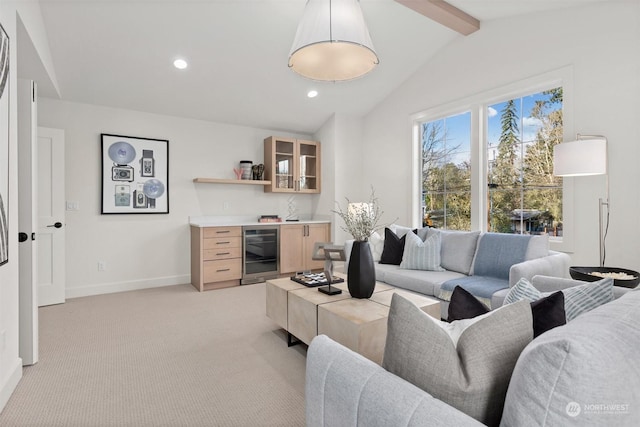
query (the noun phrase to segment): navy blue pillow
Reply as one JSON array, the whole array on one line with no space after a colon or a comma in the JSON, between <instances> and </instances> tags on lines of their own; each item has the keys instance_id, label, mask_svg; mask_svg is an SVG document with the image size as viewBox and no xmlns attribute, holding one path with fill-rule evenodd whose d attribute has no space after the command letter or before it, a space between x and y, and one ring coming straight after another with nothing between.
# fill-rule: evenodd
<instances>
[{"instance_id":1,"label":"navy blue pillow","mask_svg":"<svg viewBox=\"0 0 640 427\"><path fill-rule=\"evenodd\" d=\"M534 338L547 331L555 327L566 324L566 319L564 305L564 294L559 291L531 303L533 322ZM448 321L451 322L457 320L473 318L486 313L491 310L466 290L460 286L456 286L453 291L448 309Z\"/></svg>"}]
</instances>

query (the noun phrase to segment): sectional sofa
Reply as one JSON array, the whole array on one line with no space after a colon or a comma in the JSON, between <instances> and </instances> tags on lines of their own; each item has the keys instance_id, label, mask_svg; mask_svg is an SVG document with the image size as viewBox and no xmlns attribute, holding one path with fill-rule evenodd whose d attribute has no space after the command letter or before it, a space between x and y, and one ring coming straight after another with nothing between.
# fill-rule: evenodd
<instances>
[{"instance_id":1,"label":"sectional sofa","mask_svg":"<svg viewBox=\"0 0 640 427\"><path fill-rule=\"evenodd\" d=\"M400 239L408 233L414 233L426 244L430 242L439 246L439 267L429 270L409 268L402 264L397 265L384 263L384 252L391 246L377 232L369 240L375 264L376 280L397 287L435 298L441 301L442 318L447 319L448 303L453 289L457 284L466 289L492 309L500 307L508 291L520 278L530 279L536 275L569 278L570 257L566 254L549 250L548 236L544 235L539 236L440 230L431 228L426 228L414 230L394 224L384 231L388 240L391 232ZM346 241L345 252L349 257L353 241ZM345 272L348 265L348 258L345 264Z\"/></svg>"},{"instance_id":2,"label":"sectional sofa","mask_svg":"<svg viewBox=\"0 0 640 427\"><path fill-rule=\"evenodd\" d=\"M508 385L505 398L498 409L500 413L494 425L508 426L637 426L640 419L640 372L637 361L637 354L640 347L640 291L613 287L614 300L582 314L564 325L545 332L528 343L516 357L515 368L507 379ZM480 422L404 379L324 336L319 336L312 341L307 354L306 389L306 414L308 426L336 425L345 426L482 426ZM552 291L576 285L577 281L536 276L532 282L540 291Z\"/></svg>"}]
</instances>

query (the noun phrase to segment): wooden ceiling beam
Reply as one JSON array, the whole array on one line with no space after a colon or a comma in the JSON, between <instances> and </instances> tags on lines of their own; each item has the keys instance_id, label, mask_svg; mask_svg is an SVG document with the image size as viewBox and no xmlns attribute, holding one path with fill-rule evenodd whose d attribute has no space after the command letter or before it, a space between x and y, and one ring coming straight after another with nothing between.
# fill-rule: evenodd
<instances>
[{"instance_id":1,"label":"wooden ceiling beam","mask_svg":"<svg viewBox=\"0 0 640 427\"><path fill-rule=\"evenodd\" d=\"M477 19L443 0L394 0L397 2L447 27L464 35L468 35L480 29L480 21Z\"/></svg>"}]
</instances>

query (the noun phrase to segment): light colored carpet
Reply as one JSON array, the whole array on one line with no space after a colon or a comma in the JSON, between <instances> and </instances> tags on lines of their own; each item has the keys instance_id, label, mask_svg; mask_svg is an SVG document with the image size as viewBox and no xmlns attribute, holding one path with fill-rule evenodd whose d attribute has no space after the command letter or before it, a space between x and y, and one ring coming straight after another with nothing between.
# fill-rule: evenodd
<instances>
[{"instance_id":1,"label":"light colored carpet","mask_svg":"<svg viewBox=\"0 0 640 427\"><path fill-rule=\"evenodd\" d=\"M304 382L306 347L302 345L287 348L285 333L265 315L265 283L198 293L191 285L184 285L73 299L64 304L40 309L40 362L24 369L23 378L0 416L0 426L287 426L304 425Z\"/></svg>"}]
</instances>

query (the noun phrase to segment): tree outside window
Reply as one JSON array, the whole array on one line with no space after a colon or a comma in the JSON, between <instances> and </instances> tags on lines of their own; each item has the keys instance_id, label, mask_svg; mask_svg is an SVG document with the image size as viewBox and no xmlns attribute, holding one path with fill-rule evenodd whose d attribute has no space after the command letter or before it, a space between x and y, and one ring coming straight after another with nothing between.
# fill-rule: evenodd
<instances>
[{"instance_id":1,"label":"tree outside window","mask_svg":"<svg viewBox=\"0 0 640 427\"><path fill-rule=\"evenodd\" d=\"M508 100L487 107L488 126L487 145L488 196L487 230L504 233L549 234L555 236L562 236L562 179L553 175L553 147L562 141L562 87Z\"/></svg>"},{"instance_id":2,"label":"tree outside window","mask_svg":"<svg viewBox=\"0 0 640 427\"><path fill-rule=\"evenodd\" d=\"M553 175L553 147L562 141L563 130L562 109L563 87L552 89L483 106L487 120L484 126L477 126L487 130L486 135L479 135L478 139L486 149L487 186L483 189L487 207L485 217L481 219L488 231L506 233L548 234L554 236L562 236L562 179ZM471 197L473 172L483 170L471 159L471 111L421 123L422 191L421 202L424 225L447 229L467 230L471 228Z\"/></svg>"},{"instance_id":3,"label":"tree outside window","mask_svg":"<svg viewBox=\"0 0 640 427\"><path fill-rule=\"evenodd\" d=\"M461 114L422 124L421 129L422 155L422 189L423 225L449 229L464 230L469 230L471 226L471 168L470 143L471 113L467 112Z\"/></svg>"}]
</instances>

